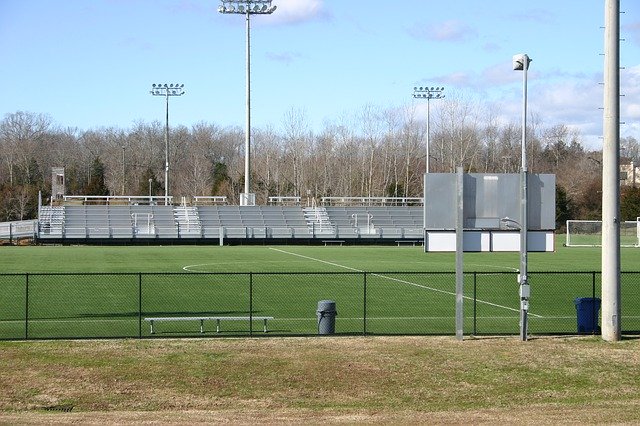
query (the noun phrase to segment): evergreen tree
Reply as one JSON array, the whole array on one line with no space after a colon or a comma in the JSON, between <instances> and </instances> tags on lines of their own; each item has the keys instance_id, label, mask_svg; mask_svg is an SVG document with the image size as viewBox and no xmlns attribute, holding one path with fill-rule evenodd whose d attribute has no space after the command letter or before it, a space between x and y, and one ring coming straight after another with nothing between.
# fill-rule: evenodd
<instances>
[{"instance_id":1,"label":"evergreen tree","mask_svg":"<svg viewBox=\"0 0 640 426\"><path fill-rule=\"evenodd\" d=\"M96 157L92 164L91 171L91 177L87 186L86 191L86 195L105 196L109 196L109 189L105 186L104 169L104 165L98 156Z\"/></svg>"},{"instance_id":2,"label":"evergreen tree","mask_svg":"<svg viewBox=\"0 0 640 426\"><path fill-rule=\"evenodd\" d=\"M222 188L224 184L230 180L228 173L227 164L220 162L215 162L213 169L213 177L212 194L214 195L222 193Z\"/></svg>"},{"instance_id":3,"label":"evergreen tree","mask_svg":"<svg viewBox=\"0 0 640 426\"><path fill-rule=\"evenodd\" d=\"M566 221L570 219L574 219L575 209L573 202L569 198L565 189L561 185L556 185L556 229L563 230L566 225Z\"/></svg>"},{"instance_id":4,"label":"evergreen tree","mask_svg":"<svg viewBox=\"0 0 640 426\"><path fill-rule=\"evenodd\" d=\"M151 196L160 195L164 189L160 182L157 181L155 174L152 169L148 166L142 174L138 190L138 195L149 196L149 191L151 186ZM151 181L151 184L148 182Z\"/></svg>"},{"instance_id":5,"label":"evergreen tree","mask_svg":"<svg viewBox=\"0 0 640 426\"><path fill-rule=\"evenodd\" d=\"M640 215L640 188L626 187L621 189L621 200L620 207L622 220L636 220Z\"/></svg>"}]
</instances>

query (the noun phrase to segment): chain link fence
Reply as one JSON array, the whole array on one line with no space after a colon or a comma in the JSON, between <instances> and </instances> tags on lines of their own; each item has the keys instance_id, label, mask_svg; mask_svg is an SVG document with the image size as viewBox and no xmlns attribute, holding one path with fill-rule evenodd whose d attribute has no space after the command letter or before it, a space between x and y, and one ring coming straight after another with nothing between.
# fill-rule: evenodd
<instances>
[{"instance_id":1,"label":"chain link fence","mask_svg":"<svg viewBox=\"0 0 640 426\"><path fill-rule=\"evenodd\" d=\"M302 336L318 334L317 304L322 300L335 300L337 313L335 324L336 335L455 335L455 273L347 272L323 273L282 273L214 273L0 274L0 340L95 338L129 338L247 336ZM530 272L529 277L531 288L529 327L530 334L577 334L576 298L600 297L601 277L599 272ZM468 335L519 334L519 304L517 276L511 272L467 272L464 276L464 332ZM640 272L622 272L621 277L622 305L622 331L626 334L640 334Z\"/></svg>"}]
</instances>

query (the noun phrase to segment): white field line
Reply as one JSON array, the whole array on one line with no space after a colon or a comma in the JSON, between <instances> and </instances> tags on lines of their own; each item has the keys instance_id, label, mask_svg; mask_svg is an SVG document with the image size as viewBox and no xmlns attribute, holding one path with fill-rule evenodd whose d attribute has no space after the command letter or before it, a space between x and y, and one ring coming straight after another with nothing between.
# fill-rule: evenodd
<instances>
[{"instance_id":1,"label":"white field line","mask_svg":"<svg viewBox=\"0 0 640 426\"><path fill-rule=\"evenodd\" d=\"M224 265L236 265L239 263L236 261L228 261L226 262L216 262L197 264L184 266L182 269L188 272L202 272L207 273L210 271L204 271L192 270L192 268L196 268L206 266L210 266L215 265L213 266ZM260 263L282 264L284 261L260 261Z\"/></svg>"},{"instance_id":2,"label":"white field line","mask_svg":"<svg viewBox=\"0 0 640 426\"><path fill-rule=\"evenodd\" d=\"M133 319L105 319L101 320L93 319L66 319L62 320L50 319L30 319L28 323L67 323L71 322L78 323L86 323L119 322L130 321ZM367 320L449 320L453 317L431 316L414 316L410 317L367 317ZM270 322L305 321L317 321L317 316L312 317L280 317L269 320ZM478 316L477 319L506 320L517 319L517 316ZM572 320L576 318L575 316L537 316L545 320ZM335 321L362 321L365 317L341 317L337 316ZM24 324L24 320L0 320L1 324L11 324L13 323ZM640 319L640 316L623 316L624 319ZM474 317L464 317L469 319Z\"/></svg>"},{"instance_id":3,"label":"white field line","mask_svg":"<svg viewBox=\"0 0 640 426\"><path fill-rule=\"evenodd\" d=\"M125 322L138 321L138 317L133 317L129 318L115 318L93 319L72 318L66 319L29 319L28 322L29 324L36 323L91 323L116 322ZM23 323L26 321L23 319L16 320L4 320L0 321L0 322L5 323Z\"/></svg>"},{"instance_id":4,"label":"white field line","mask_svg":"<svg viewBox=\"0 0 640 426\"><path fill-rule=\"evenodd\" d=\"M371 274L371 275L397 282L444 294L456 296L455 293L431 287L392 277L379 274ZM333 266L357 272L366 272L361 270L332 262L326 261L319 259L271 247L268 248L282 253L300 257L306 259L323 263ZM520 310L502 305L497 304L479 299L476 299L476 302L503 309L519 313ZM530 313L528 314L534 317L543 318L542 316ZM464 296L464 299L473 300L473 298L468 296Z\"/></svg>"},{"instance_id":5,"label":"white field line","mask_svg":"<svg viewBox=\"0 0 640 426\"><path fill-rule=\"evenodd\" d=\"M515 272L519 272L519 269L517 268L503 266L486 264L466 263L465 261L465 265L478 266L484 267L486 266L499 269L503 269ZM496 275L498 274L494 274L488 273L490 274L482 274L485 275Z\"/></svg>"},{"instance_id":6,"label":"white field line","mask_svg":"<svg viewBox=\"0 0 640 426\"><path fill-rule=\"evenodd\" d=\"M389 320L450 320L454 317L448 316L422 316L400 317L371 317L367 316L366 320L378 320L382 321ZM317 317L303 317L293 318L279 317L269 321L280 321L284 322L291 321L317 321ZM517 319L520 317L513 315L515 316L497 316L475 317L481 319L501 319L510 320ZM344 317L336 316L336 321L360 321L364 320L364 317ZM474 316L468 316L464 318L472 319Z\"/></svg>"},{"instance_id":7,"label":"white field line","mask_svg":"<svg viewBox=\"0 0 640 426\"><path fill-rule=\"evenodd\" d=\"M137 321L137 319L123 319L105 319L101 320L91 319L66 319L62 320L50 319L29 320L29 324L40 323L62 323L64 324L73 322L78 324L83 323L125 322ZM395 321L418 320L449 320L453 317L423 316L425 317L367 317L367 320L378 321ZM268 321L269 323L274 322L303 321L311 321L315 322L319 319L315 317L300 317L296 318L278 317ZM478 316L477 319L504 320L509 320L516 319L519 317L514 315L505 317L501 316ZM343 317L337 316L335 321L363 321L365 317ZM0 320L0 324L24 324L24 320ZM553 319L575 319L574 315L567 317L542 317L542 319L550 320ZM622 317L629 319L638 319L639 317ZM464 318L473 319L471 315ZM257 322L262 320L253 320Z\"/></svg>"}]
</instances>

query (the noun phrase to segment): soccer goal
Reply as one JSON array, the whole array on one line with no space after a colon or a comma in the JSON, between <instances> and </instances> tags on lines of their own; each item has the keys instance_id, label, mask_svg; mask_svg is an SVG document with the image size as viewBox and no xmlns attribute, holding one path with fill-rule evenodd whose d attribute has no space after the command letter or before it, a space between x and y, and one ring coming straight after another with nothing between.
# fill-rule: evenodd
<instances>
[{"instance_id":1,"label":"soccer goal","mask_svg":"<svg viewBox=\"0 0 640 426\"><path fill-rule=\"evenodd\" d=\"M600 247L602 243L602 221L592 220L567 220L566 225L566 247ZM633 221L627 221L621 222L620 231L620 247L640 247L640 217Z\"/></svg>"}]
</instances>

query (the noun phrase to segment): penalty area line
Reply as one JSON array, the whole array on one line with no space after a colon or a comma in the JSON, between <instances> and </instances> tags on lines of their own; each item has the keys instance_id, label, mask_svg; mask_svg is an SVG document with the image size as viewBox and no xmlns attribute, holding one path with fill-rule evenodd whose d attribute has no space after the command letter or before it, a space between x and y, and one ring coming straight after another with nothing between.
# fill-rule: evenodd
<instances>
[{"instance_id":1,"label":"penalty area line","mask_svg":"<svg viewBox=\"0 0 640 426\"><path fill-rule=\"evenodd\" d=\"M371 273L371 275L392 281L417 287L439 293L449 295L456 296L455 293L415 283L397 278L375 273ZM269 249L285 254L291 255L326 264L356 272L365 272L365 271L336 263L327 261L280 249L269 247ZM514 312L520 312L520 310L506 306L479 299L475 302ZM543 318L543 316L529 312L529 315L538 318ZM464 299L473 300L473 298L468 296L464 296Z\"/></svg>"}]
</instances>

